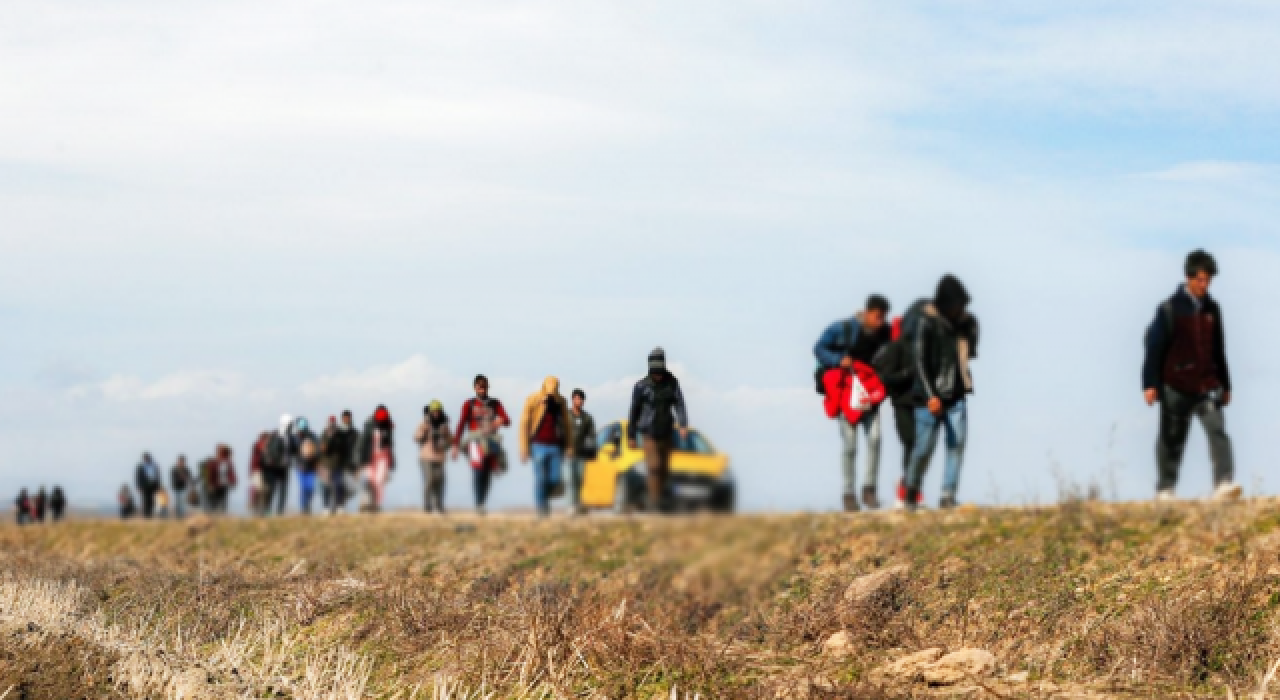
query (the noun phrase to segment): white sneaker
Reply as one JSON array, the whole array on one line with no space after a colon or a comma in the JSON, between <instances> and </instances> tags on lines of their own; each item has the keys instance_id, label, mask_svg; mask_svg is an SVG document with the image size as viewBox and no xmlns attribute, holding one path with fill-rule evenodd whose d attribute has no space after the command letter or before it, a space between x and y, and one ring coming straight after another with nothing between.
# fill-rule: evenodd
<instances>
[{"instance_id":1,"label":"white sneaker","mask_svg":"<svg viewBox=\"0 0 1280 700\"><path fill-rule=\"evenodd\" d=\"M1223 482L1216 487L1212 496L1212 501L1223 502L1227 502L1239 500L1242 495L1242 488L1239 484L1232 482Z\"/></svg>"},{"instance_id":2,"label":"white sneaker","mask_svg":"<svg viewBox=\"0 0 1280 700\"><path fill-rule=\"evenodd\" d=\"M1167 503L1175 502L1178 500L1175 491L1172 489L1162 489L1157 492L1155 500L1158 502Z\"/></svg>"},{"instance_id":3,"label":"white sneaker","mask_svg":"<svg viewBox=\"0 0 1280 700\"><path fill-rule=\"evenodd\" d=\"M904 500L900 498L896 499L892 509L894 511L904 511L906 508L906 504Z\"/></svg>"}]
</instances>

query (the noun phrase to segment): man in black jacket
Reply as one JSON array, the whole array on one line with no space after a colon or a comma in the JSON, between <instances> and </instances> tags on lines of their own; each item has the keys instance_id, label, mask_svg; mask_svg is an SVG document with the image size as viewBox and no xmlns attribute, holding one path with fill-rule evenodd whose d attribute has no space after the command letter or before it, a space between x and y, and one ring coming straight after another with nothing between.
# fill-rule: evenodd
<instances>
[{"instance_id":1,"label":"man in black jacket","mask_svg":"<svg viewBox=\"0 0 1280 700\"><path fill-rule=\"evenodd\" d=\"M904 319L904 333L909 346L914 375L912 403L915 407L915 442L907 475L906 508L914 508L941 431L945 429L947 448L946 466L939 505L942 509L955 507L959 480L967 438L967 395L973 392L973 382L968 363L977 356L978 322L968 311L970 297L962 283L955 276L947 275L940 280L933 301L917 302Z\"/></svg>"},{"instance_id":2,"label":"man in black jacket","mask_svg":"<svg viewBox=\"0 0 1280 700\"><path fill-rule=\"evenodd\" d=\"M648 496L647 507L650 512L661 512L664 506L674 434L678 430L683 440L688 438L688 423L686 405L678 381L667 369L664 350L660 347L653 349L648 358L649 374L635 385L629 415L627 434L629 446L635 450L638 435L642 435L648 484Z\"/></svg>"},{"instance_id":3,"label":"man in black jacket","mask_svg":"<svg viewBox=\"0 0 1280 700\"><path fill-rule=\"evenodd\" d=\"M141 496L143 517L152 518L155 510L155 497L157 492L162 486L162 478L160 469L153 459L150 453L144 453L141 463L137 467L135 473L135 485Z\"/></svg>"},{"instance_id":4,"label":"man in black jacket","mask_svg":"<svg viewBox=\"0 0 1280 700\"><path fill-rule=\"evenodd\" d=\"M1226 431L1223 410L1231 401L1231 380L1225 352L1224 332L1221 309L1207 292L1218 271L1215 259L1201 249L1189 254L1185 264L1186 283L1178 288L1170 299L1161 304L1146 334L1143 380L1144 397L1148 405L1160 402L1160 427L1157 448L1158 483L1157 500L1173 500L1192 415L1199 417L1208 437L1215 485L1214 499L1233 500L1241 496L1241 487L1235 483L1232 446Z\"/></svg>"}]
</instances>

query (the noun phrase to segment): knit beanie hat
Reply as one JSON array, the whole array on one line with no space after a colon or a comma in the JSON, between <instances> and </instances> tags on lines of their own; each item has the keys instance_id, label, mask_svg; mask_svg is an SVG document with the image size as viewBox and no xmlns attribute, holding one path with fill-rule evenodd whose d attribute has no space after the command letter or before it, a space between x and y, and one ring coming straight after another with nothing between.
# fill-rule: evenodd
<instances>
[{"instance_id":1,"label":"knit beanie hat","mask_svg":"<svg viewBox=\"0 0 1280 700\"><path fill-rule=\"evenodd\" d=\"M651 371L658 370L666 370L666 365L665 352L662 347L657 347L648 355L648 366Z\"/></svg>"},{"instance_id":2,"label":"knit beanie hat","mask_svg":"<svg viewBox=\"0 0 1280 700\"><path fill-rule=\"evenodd\" d=\"M390 415L388 410L383 406L379 406L375 411L373 417L375 422L380 423L386 423L390 421Z\"/></svg>"}]
</instances>

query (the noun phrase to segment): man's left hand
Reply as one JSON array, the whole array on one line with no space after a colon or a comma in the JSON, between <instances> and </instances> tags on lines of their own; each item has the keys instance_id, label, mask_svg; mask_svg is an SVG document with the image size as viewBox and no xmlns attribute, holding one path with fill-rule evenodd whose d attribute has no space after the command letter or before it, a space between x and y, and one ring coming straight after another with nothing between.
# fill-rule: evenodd
<instances>
[{"instance_id":1,"label":"man's left hand","mask_svg":"<svg viewBox=\"0 0 1280 700\"><path fill-rule=\"evenodd\" d=\"M1221 398L1220 403L1221 407L1225 407L1230 404L1232 397L1231 391L1224 391Z\"/></svg>"},{"instance_id":2,"label":"man's left hand","mask_svg":"<svg viewBox=\"0 0 1280 700\"><path fill-rule=\"evenodd\" d=\"M682 426L677 429L681 436L681 438L687 440L688 436L689 428Z\"/></svg>"}]
</instances>

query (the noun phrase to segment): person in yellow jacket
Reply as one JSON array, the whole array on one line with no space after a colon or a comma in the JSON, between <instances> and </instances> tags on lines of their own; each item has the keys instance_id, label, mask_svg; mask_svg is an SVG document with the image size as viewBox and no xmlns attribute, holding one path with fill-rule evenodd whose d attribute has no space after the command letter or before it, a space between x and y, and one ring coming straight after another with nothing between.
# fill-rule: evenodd
<instances>
[{"instance_id":1,"label":"person in yellow jacket","mask_svg":"<svg viewBox=\"0 0 1280 700\"><path fill-rule=\"evenodd\" d=\"M567 457L572 457L573 427L569 414L568 404L559 391L560 383L556 377L547 377L540 390L527 398L522 415L519 433L522 462L533 461L535 484L535 500L540 517L550 515L550 499L563 493L563 482L561 476L563 460Z\"/></svg>"}]
</instances>

